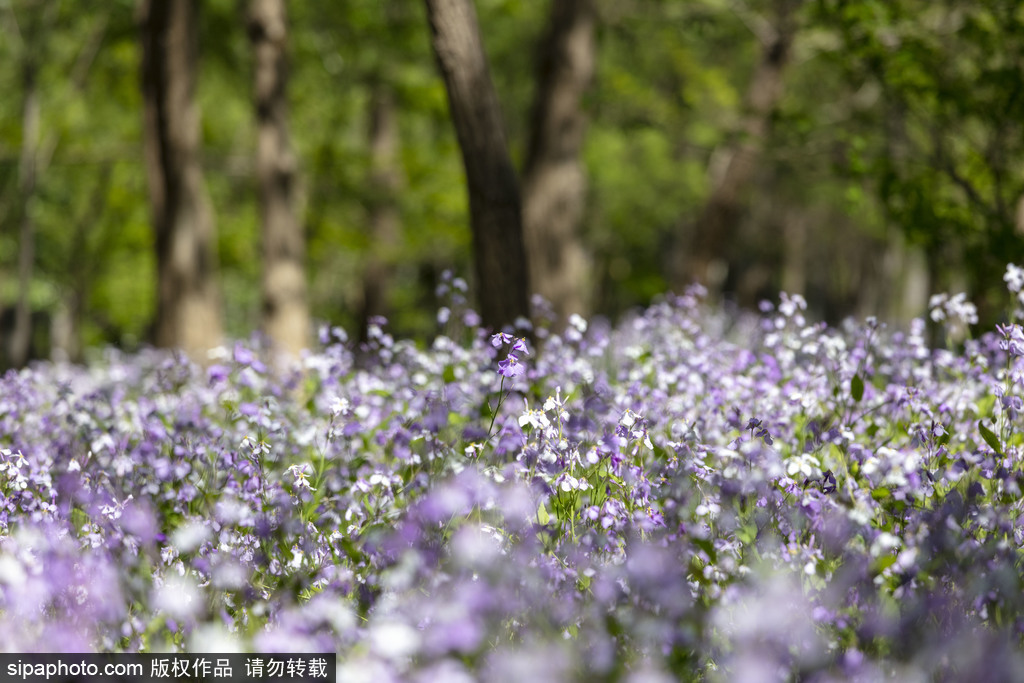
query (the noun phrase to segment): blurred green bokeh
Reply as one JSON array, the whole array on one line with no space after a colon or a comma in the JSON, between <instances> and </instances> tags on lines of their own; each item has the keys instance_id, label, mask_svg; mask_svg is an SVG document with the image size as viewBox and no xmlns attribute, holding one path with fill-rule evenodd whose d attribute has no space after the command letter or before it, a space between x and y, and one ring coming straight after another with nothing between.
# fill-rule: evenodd
<instances>
[{"instance_id":1,"label":"blurred green bokeh","mask_svg":"<svg viewBox=\"0 0 1024 683\"><path fill-rule=\"evenodd\" d=\"M747 1L600 0L597 77L586 101L589 124L584 151L590 194L581 236L594 272L593 313L615 317L669 289L675 255L711 192L716 158L740 138L752 79L782 2L795 6L796 35L784 77L785 86L743 201L736 240L725 257L727 294L747 305L786 286L803 289L816 315L835 321L847 315L876 314L896 322L926 312L911 282L925 278L927 291L966 290L979 302L984 323L999 317L1002 266L1023 257L1024 130L1024 10L1017 2L953 0L751 0ZM0 5L0 196L0 308L17 300L24 59L36 58L41 112L40 171L31 211L37 244L28 296L32 309L71 319L81 346L144 342L154 311L154 259L142 153L136 6L129 0L97 4L55 0L9 0ZM394 267L390 291L393 328L398 334L426 337L435 330L436 280L445 268L472 279L465 184L443 84L435 71L423 6L411 0L351 0L340 3L290 3L290 122L301 175L300 210L308 241L308 276L314 317L355 329L363 268L374 242L370 239L369 94L376 83L393 91L399 111L401 239L380 255ZM215 208L226 332L246 337L258 323L260 258L250 46L245 31L244 4L231 0L202 1L200 98L206 186ZM535 46L543 34L549 3L524 0L477 0L480 23L516 163L522 161L534 88Z\"/></svg>"}]
</instances>

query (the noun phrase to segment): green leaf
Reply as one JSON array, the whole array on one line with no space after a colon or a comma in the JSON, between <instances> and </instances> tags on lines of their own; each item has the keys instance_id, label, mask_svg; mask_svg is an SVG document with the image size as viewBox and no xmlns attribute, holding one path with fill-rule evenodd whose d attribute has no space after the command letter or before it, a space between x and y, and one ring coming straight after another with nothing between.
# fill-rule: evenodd
<instances>
[{"instance_id":1,"label":"green leaf","mask_svg":"<svg viewBox=\"0 0 1024 683\"><path fill-rule=\"evenodd\" d=\"M71 509L71 523L79 533L83 527L91 521L88 513L77 507Z\"/></svg>"},{"instance_id":2,"label":"green leaf","mask_svg":"<svg viewBox=\"0 0 1024 683\"><path fill-rule=\"evenodd\" d=\"M855 374L851 381L851 394L855 402L859 403L863 397L865 385L863 380L859 374Z\"/></svg>"},{"instance_id":3,"label":"green leaf","mask_svg":"<svg viewBox=\"0 0 1024 683\"><path fill-rule=\"evenodd\" d=\"M879 501L887 499L891 497L891 493L889 489L883 487L872 490L871 496L874 500Z\"/></svg>"},{"instance_id":4,"label":"green leaf","mask_svg":"<svg viewBox=\"0 0 1024 683\"><path fill-rule=\"evenodd\" d=\"M895 563L897 559L896 555L892 554L884 555L878 558L872 565L872 569L874 573L879 574L887 568Z\"/></svg>"},{"instance_id":5,"label":"green leaf","mask_svg":"<svg viewBox=\"0 0 1024 683\"><path fill-rule=\"evenodd\" d=\"M758 530L756 525L751 523L752 524L746 524L737 529L736 534L737 539L746 545L756 542Z\"/></svg>"},{"instance_id":6,"label":"green leaf","mask_svg":"<svg viewBox=\"0 0 1024 683\"><path fill-rule=\"evenodd\" d=\"M995 405L996 397L990 394L982 398L977 401L977 415L982 416L991 415Z\"/></svg>"},{"instance_id":7,"label":"green leaf","mask_svg":"<svg viewBox=\"0 0 1024 683\"><path fill-rule=\"evenodd\" d=\"M547 510L544 502L542 501L539 506L537 513L537 519L539 524L543 525L547 525L550 520L550 516Z\"/></svg>"},{"instance_id":8,"label":"green leaf","mask_svg":"<svg viewBox=\"0 0 1024 683\"><path fill-rule=\"evenodd\" d=\"M979 420L978 425L979 432L984 440L998 455L1002 455L1002 447L998 437Z\"/></svg>"},{"instance_id":9,"label":"green leaf","mask_svg":"<svg viewBox=\"0 0 1024 683\"><path fill-rule=\"evenodd\" d=\"M713 540L704 538L694 538L693 543L696 547L704 551L708 557L710 562L714 563L717 558L717 554Z\"/></svg>"}]
</instances>

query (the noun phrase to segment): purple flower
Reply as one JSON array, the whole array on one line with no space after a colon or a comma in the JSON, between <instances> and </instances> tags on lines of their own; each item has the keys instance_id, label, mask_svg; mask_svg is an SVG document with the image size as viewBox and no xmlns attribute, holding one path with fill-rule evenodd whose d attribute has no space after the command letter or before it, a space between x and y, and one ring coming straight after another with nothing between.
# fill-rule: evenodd
<instances>
[{"instance_id":1,"label":"purple flower","mask_svg":"<svg viewBox=\"0 0 1024 683\"><path fill-rule=\"evenodd\" d=\"M516 355L511 353L503 360L498 363L499 368L498 372L505 377L514 378L525 373L525 365L520 361Z\"/></svg>"},{"instance_id":2,"label":"purple flower","mask_svg":"<svg viewBox=\"0 0 1024 683\"><path fill-rule=\"evenodd\" d=\"M248 366L254 363L255 357L251 350L247 348L240 343L236 343L233 352L233 359L238 365Z\"/></svg>"},{"instance_id":3,"label":"purple flower","mask_svg":"<svg viewBox=\"0 0 1024 683\"><path fill-rule=\"evenodd\" d=\"M226 366L221 364L216 364L209 367L207 372L210 385L214 385L224 381L228 378L231 369Z\"/></svg>"}]
</instances>

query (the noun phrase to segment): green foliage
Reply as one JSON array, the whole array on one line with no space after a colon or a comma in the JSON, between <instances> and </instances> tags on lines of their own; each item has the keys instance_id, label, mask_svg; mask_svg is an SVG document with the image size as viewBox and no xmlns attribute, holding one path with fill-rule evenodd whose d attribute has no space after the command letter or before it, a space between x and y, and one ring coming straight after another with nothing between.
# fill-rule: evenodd
<instances>
[{"instance_id":1,"label":"green foliage","mask_svg":"<svg viewBox=\"0 0 1024 683\"><path fill-rule=\"evenodd\" d=\"M970 290L986 323L985 292L999 285L1003 262L1024 259L1014 220L1024 188L1024 8L1007 0L976 4L965 0L819 0L802 4L781 102L773 115L752 189L744 194L737 241L731 246L729 282L749 300L785 285L806 291L810 306L830 318L877 308L898 277L881 268L898 244L925 253L934 291L953 285ZM370 210L378 200L370 180L369 105L373 88L390 89L398 107L399 239L378 256L392 266L392 326L398 334L430 335L435 329L433 292L440 272L472 273L463 169L420 2L355 0L343 3L290 3L290 124L300 175L301 217L306 233L313 316L355 328L364 266L377 245L368 234ZM32 210L37 252L30 298L35 309L78 311L81 342L130 344L145 339L154 304L152 240L142 145L135 2L107 3L103 12L77 3L13 1L0 9L0 147L0 305L10 305L18 296L19 155L22 143L22 65L30 42L39 65L42 147L53 151L42 163ZM582 236L592 264L596 312L614 315L654 298L669 286L674 245L686 239L712 188L711 176L724 148L742 135L748 93L777 9L773 2L599 0L596 82L585 100L589 120L584 150L589 192ZM231 336L246 336L258 322L260 263L259 215L253 166L252 62L242 2L213 0L202 3L200 100L206 184L215 209L226 327ZM548 4L523 0L477 0L476 7L514 159L522 162L535 84L536 47L546 27Z\"/></svg>"},{"instance_id":2,"label":"green foliage","mask_svg":"<svg viewBox=\"0 0 1024 683\"><path fill-rule=\"evenodd\" d=\"M845 137L853 150L847 172L870 179L892 220L903 227L910 239L943 258L946 274L966 268L970 286L981 295L1000 287L1001 264L1019 259L1024 252L1015 230L1017 206L1024 191L1021 164L1024 159L1024 98L1021 85L1024 80L1024 14L1018 2L971 3L959 0L878 2L874 0L838 3L828 0L817 3L817 20L834 34L832 59L850 85L865 99Z\"/></svg>"}]
</instances>

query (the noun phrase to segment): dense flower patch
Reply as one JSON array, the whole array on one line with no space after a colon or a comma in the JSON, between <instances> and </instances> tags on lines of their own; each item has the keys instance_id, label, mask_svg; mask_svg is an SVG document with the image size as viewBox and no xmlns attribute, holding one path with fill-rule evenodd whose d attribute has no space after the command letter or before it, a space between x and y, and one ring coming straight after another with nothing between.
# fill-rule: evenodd
<instances>
[{"instance_id":1,"label":"dense flower patch","mask_svg":"<svg viewBox=\"0 0 1024 683\"><path fill-rule=\"evenodd\" d=\"M492 337L478 330L470 311L441 309L447 332L426 349L390 337L381 323L360 348L329 328L298 372L272 372L257 344L237 344L206 369L155 351L128 357L112 351L88 368L44 364L2 377L0 388L0 643L12 651L181 650L337 651L343 680L490 681L695 679L754 680L940 677L1005 679L1019 667L1024 614L1024 576L1021 572L1023 332L1014 322L948 350L930 348L923 320L892 334L873 321L832 329L805 321L801 297L784 295L755 319L708 310L696 289L647 309L615 329L574 319L562 335L525 327ZM961 297L934 298L932 318L952 332L966 331L974 310ZM1024 280L1012 267L1006 275L1012 293L1020 292Z\"/></svg>"}]
</instances>

